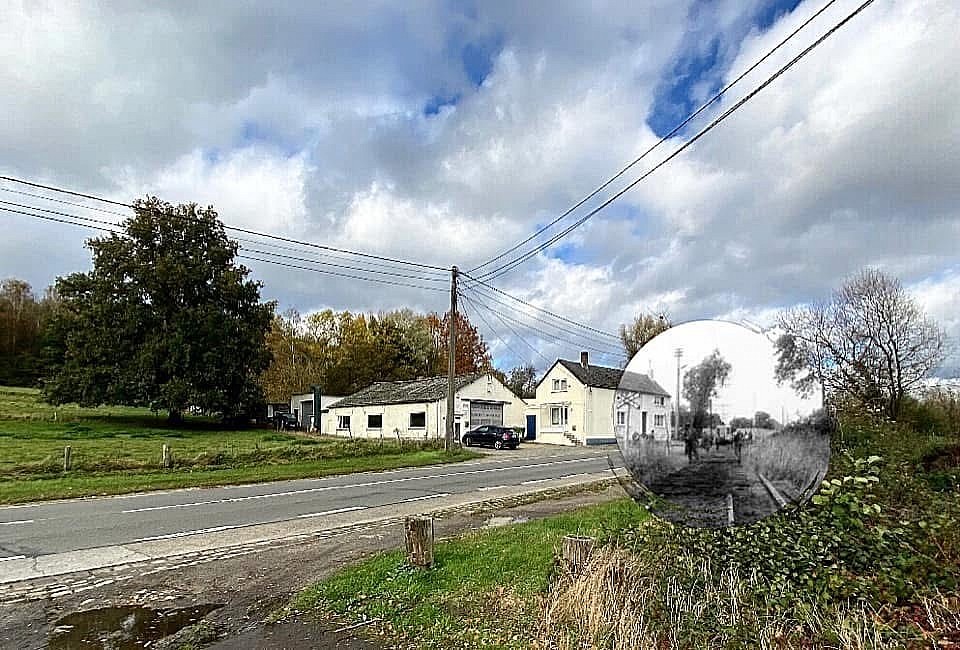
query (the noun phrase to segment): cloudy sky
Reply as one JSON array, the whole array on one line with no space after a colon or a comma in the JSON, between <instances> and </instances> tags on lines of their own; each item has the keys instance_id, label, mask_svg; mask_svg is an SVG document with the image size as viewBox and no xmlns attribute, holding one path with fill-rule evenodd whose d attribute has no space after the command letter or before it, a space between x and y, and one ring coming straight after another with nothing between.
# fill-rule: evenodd
<instances>
[{"instance_id":1,"label":"cloudy sky","mask_svg":"<svg viewBox=\"0 0 960 650\"><path fill-rule=\"evenodd\" d=\"M151 193L172 202L212 203L226 223L304 240L447 267L474 268L551 221L658 140L713 92L744 70L827 2L750 0L548 3L421 1L412 3L94 2L0 0L0 172L125 201ZM952 0L879 0L710 133L558 243L493 282L504 290L598 330L612 331L639 311L667 311L675 321L720 317L768 323L779 308L824 297L848 274L871 264L898 275L956 340L960 337L960 92L960 5ZM361 281L247 261L280 308L377 310L403 307L444 310L444 292ZM18 276L42 289L62 273L90 268L83 241L92 232L0 211L0 277ZM578 217L680 147L702 127L860 4L835 0L821 16L693 123L576 213ZM489 324L476 320L503 367L561 356L575 359L583 339L561 341L497 318L488 312ZM443 282L400 280L442 289ZM27 198L0 190L6 202ZM99 215L59 204L75 214Z\"/></svg>"}]
</instances>

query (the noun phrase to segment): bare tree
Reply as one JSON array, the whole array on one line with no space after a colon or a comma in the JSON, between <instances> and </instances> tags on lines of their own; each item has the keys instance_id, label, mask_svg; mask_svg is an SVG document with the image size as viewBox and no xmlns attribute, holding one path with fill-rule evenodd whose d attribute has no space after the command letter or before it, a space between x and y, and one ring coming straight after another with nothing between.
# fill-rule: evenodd
<instances>
[{"instance_id":1,"label":"bare tree","mask_svg":"<svg viewBox=\"0 0 960 650\"><path fill-rule=\"evenodd\" d=\"M654 315L650 314L641 314L629 325L621 325L619 331L622 344L628 361L645 345L657 335L670 328L672 324L665 314Z\"/></svg>"},{"instance_id":2,"label":"bare tree","mask_svg":"<svg viewBox=\"0 0 960 650\"><path fill-rule=\"evenodd\" d=\"M866 269L849 279L827 302L789 309L781 313L778 321L783 333L777 341L777 377L779 381L790 381L794 388L808 395L819 385L826 398L835 403L844 400L882 412L894 419L899 416L904 397L934 371L946 357L945 333L926 316L914 299L905 291L899 280L874 269Z\"/></svg>"}]
</instances>

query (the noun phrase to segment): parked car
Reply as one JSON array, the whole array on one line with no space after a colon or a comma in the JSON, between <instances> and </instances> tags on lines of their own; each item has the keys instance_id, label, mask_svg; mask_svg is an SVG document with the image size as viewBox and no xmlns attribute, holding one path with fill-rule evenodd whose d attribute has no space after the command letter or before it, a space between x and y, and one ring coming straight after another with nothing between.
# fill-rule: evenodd
<instances>
[{"instance_id":1,"label":"parked car","mask_svg":"<svg viewBox=\"0 0 960 650\"><path fill-rule=\"evenodd\" d=\"M274 427L276 431L291 430L299 430L299 424L295 417L291 414L279 413L274 414Z\"/></svg>"},{"instance_id":2,"label":"parked car","mask_svg":"<svg viewBox=\"0 0 960 650\"><path fill-rule=\"evenodd\" d=\"M513 429L506 427L495 425L484 425L476 428L469 431L463 436L462 441L465 446L482 445L491 445L497 449L501 449L505 447L512 449L516 449L519 445L519 436Z\"/></svg>"}]
</instances>

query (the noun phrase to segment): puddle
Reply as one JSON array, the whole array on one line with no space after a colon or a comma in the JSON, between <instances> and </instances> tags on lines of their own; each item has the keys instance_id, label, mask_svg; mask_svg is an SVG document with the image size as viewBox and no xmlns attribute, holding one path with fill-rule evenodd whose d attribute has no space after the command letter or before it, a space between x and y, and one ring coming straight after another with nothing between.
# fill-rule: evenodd
<instances>
[{"instance_id":1,"label":"puddle","mask_svg":"<svg viewBox=\"0 0 960 650\"><path fill-rule=\"evenodd\" d=\"M527 517L494 516L493 516L485 522L484 527L495 527L514 524L524 523L528 521Z\"/></svg>"},{"instance_id":2,"label":"puddle","mask_svg":"<svg viewBox=\"0 0 960 650\"><path fill-rule=\"evenodd\" d=\"M50 635L48 649L53 650L137 650L149 647L152 643L199 621L210 612L224 606L220 604L205 604L199 606L171 609L155 609L137 606L111 607L73 613L59 619Z\"/></svg>"}]
</instances>

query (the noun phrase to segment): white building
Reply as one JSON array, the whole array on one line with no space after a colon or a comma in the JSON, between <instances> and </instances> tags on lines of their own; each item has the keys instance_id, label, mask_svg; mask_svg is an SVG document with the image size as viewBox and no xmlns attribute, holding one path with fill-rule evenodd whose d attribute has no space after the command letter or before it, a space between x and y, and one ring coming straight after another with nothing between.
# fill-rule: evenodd
<instances>
[{"instance_id":1,"label":"white building","mask_svg":"<svg viewBox=\"0 0 960 650\"><path fill-rule=\"evenodd\" d=\"M318 431L323 434L330 435L331 432L321 427L317 427L317 420L315 410L315 396L313 392L292 396L290 402L290 409L288 412L298 421L305 431ZM331 405L344 398L341 396L331 396L320 394L321 423L323 421L322 416Z\"/></svg>"},{"instance_id":2,"label":"white building","mask_svg":"<svg viewBox=\"0 0 960 650\"><path fill-rule=\"evenodd\" d=\"M582 352L580 362L558 359L536 386L536 403L527 412L528 438L532 426L536 441L555 444L578 445L615 444L617 435L649 435L666 440L669 423L670 395L654 381L645 375L632 372L621 388L624 373L622 369L589 364L588 352ZM615 417L614 410L615 402L618 409Z\"/></svg>"},{"instance_id":3,"label":"white building","mask_svg":"<svg viewBox=\"0 0 960 650\"><path fill-rule=\"evenodd\" d=\"M447 376L439 376L411 381L378 382L331 405L323 417L323 431L334 435L373 438L440 439L445 437ZM454 407L455 415L455 429L458 439L468 430L484 424L496 424L513 427L522 427L526 403L491 374L474 374L457 377Z\"/></svg>"}]
</instances>

